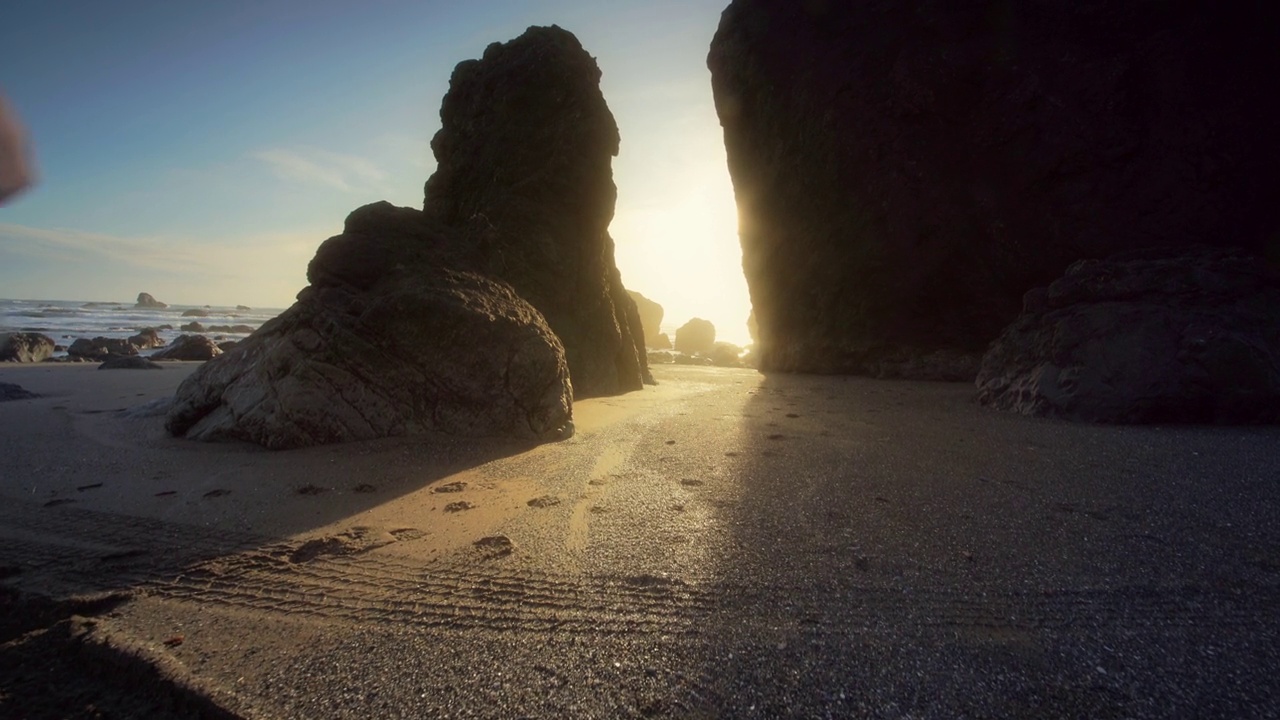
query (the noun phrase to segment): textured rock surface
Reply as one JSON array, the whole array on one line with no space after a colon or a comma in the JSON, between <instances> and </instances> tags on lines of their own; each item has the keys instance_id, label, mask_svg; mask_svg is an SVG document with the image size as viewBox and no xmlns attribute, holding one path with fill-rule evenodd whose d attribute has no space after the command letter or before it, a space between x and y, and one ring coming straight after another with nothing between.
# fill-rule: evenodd
<instances>
[{"instance_id":1,"label":"textured rock surface","mask_svg":"<svg viewBox=\"0 0 1280 720\"><path fill-rule=\"evenodd\" d=\"M40 362L52 356L56 346L53 339L40 333L24 332L0 334L0 361L29 363L34 362Z\"/></svg>"},{"instance_id":2,"label":"textured rock surface","mask_svg":"<svg viewBox=\"0 0 1280 720\"><path fill-rule=\"evenodd\" d=\"M984 357L977 383L981 403L1026 414L1115 423L1247 423L1280 421L1280 271L1257 258L1225 249L1135 251L1102 261L1079 261L1051 285L1027 293L1024 312L999 338Z\"/></svg>"},{"instance_id":3,"label":"textured rock surface","mask_svg":"<svg viewBox=\"0 0 1280 720\"><path fill-rule=\"evenodd\" d=\"M674 348L678 353L695 354L702 354L709 353L715 344L715 327L710 321L700 318L693 318L677 329L674 340Z\"/></svg>"},{"instance_id":4,"label":"textured rock surface","mask_svg":"<svg viewBox=\"0 0 1280 720\"><path fill-rule=\"evenodd\" d=\"M645 348L658 349L664 349L664 339L666 343L665 347L670 347L670 340L661 333L660 329L664 314L663 307L658 303L649 299L639 292L628 291L628 294L635 303L643 331Z\"/></svg>"},{"instance_id":5,"label":"textured rock surface","mask_svg":"<svg viewBox=\"0 0 1280 720\"><path fill-rule=\"evenodd\" d=\"M202 366L183 383L165 423L172 434L207 440L241 439L275 449L436 431L467 435L505 435L535 439L556 439L571 432L571 388L563 349L538 312L503 283L470 272L445 269L465 265L468 248L454 246L416 210L379 203L358 209L347 220L345 232L324 242L308 267L309 286L291 308L253 333L224 356Z\"/></svg>"},{"instance_id":6,"label":"textured rock surface","mask_svg":"<svg viewBox=\"0 0 1280 720\"><path fill-rule=\"evenodd\" d=\"M222 351L214 341L202 335L181 335L162 350L152 354L150 357L155 360L208 361L221 355Z\"/></svg>"},{"instance_id":7,"label":"textured rock surface","mask_svg":"<svg viewBox=\"0 0 1280 720\"><path fill-rule=\"evenodd\" d=\"M135 307L149 309L160 309L167 308L168 304L156 300L153 296L148 293L143 292L138 295Z\"/></svg>"},{"instance_id":8,"label":"textured rock surface","mask_svg":"<svg viewBox=\"0 0 1280 720\"><path fill-rule=\"evenodd\" d=\"M533 27L514 41L489 45L482 58L457 65L441 109L442 127L431 143L439 167L426 184L424 209L429 217L454 231L474 251L478 271L509 283L519 295L539 310L565 347L576 397L614 394L640 388L649 378L640 318L620 279L614 260L614 243L606 230L613 216L616 193L610 165L619 148L618 129L599 89L600 70L573 35L557 27Z\"/></svg>"},{"instance_id":9,"label":"textured rock surface","mask_svg":"<svg viewBox=\"0 0 1280 720\"><path fill-rule=\"evenodd\" d=\"M1059 0L1012 3L906 1L897 3L734 0L723 16L708 59L739 209L745 270L759 327L762 368L880 374L885 361L902 373L929 372L937 363L913 360L941 350L961 355L980 351L1017 315L1023 293L1059 277L1072 261L1139 247L1222 242L1262 251L1278 237L1279 106L1259 98L1280 70L1271 11L1265 4L1198 1L1175 6Z\"/></svg>"}]
</instances>

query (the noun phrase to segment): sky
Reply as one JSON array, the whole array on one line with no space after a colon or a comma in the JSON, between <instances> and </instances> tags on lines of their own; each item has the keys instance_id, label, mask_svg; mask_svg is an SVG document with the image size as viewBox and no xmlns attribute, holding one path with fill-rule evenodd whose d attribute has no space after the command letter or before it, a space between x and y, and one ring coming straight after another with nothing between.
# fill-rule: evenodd
<instances>
[{"instance_id":1,"label":"sky","mask_svg":"<svg viewBox=\"0 0 1280 720\"><path fill-rule=\"evenodd\" d=\"M479 56L490 42L511 40L531 25L559 25L573 32L602 67L602 90L620 128L621 150L613 165L619 196L611 231L624 284L665 306L664 325L677 326L696 316L713 321L719 338L746 344L749 300L742 273L736 211L704 58L727 0L368 0L222 0L206 3L165 0L11 0L0 9L0 88L31 136L40 184L0 210L0 298L132 302L141 291L173 304L287 307L305 284L305 266L321 242L339 232L349 211L375 200L421 208L423 184L436 165L428 143L439 127L439 107L455 64Z\"/></svg>"}]
</instances>

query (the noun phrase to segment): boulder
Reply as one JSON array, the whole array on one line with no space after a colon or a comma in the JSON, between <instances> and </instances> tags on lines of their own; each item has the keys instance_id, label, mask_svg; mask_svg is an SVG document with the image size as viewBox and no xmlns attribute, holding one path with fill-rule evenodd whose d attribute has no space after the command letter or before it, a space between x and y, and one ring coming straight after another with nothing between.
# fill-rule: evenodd
<instances>
[{"instance_id":1,"label":"boulder","mask_svg":"<svg viewBox=\"0 0 1280 720\"><path fill-rule=\"evenodd\" d=\"M725 342L715 342L710 350L705 354L713 365L721 367L741 367L742 348L731 343Z\"/></svg>"},{"instance_id":2,"label":"boulder","mask_svg":"<svg viewBox=\"0 0 1280 720\"><path fill-rule=\"evenodd\" d=\"M154 360L199 361L207 361L219 356L223 353L214 341L202 335L180 335L164 349L152 354L150 358Z\"/></svg>"},{"instance_id":3,"label":"boulder","mask_svg":"<svg viewBox=\"0 0 1280 720\"><path fill-rule=\"evenodd\" d=\"M0 402L5 401L28 399L38 398L39 395L26 390L19 385L11 383L0 382Z\"/></svg>"},{"instance_id":4,"label":"boulder","mask_svg":"<svg viewBox=\"0 0 1280 720\"><path fill-rule=\"evenodd\" d=\"M674 348L678 353L693 354L705 354L710 352L715 343L715 327L710 321L699 318L693 318L676 330L674 342Z\"/></svg>"},{"instance_id":5,"label":"boulder","mask_svg":"<svg viewBox=\"0 0 1280 720\"><path fill-rule=\"evenodd\" d=\"M112 356L130 356L138 354L138 348L127 340L119 338L108 338L99 336L91 339L83 338L76 339L67 349L67 353L70 358L98 361L103 361Z\"/></svg>"},{"instance_id":6,"label":"boulder","mask_svg":"<svg viewBox=\"0 0 1280 720\"><path fill-rule=\"evenodd\" d=\"M608 232L616 197L610 162L619 150L617 126L600 90L601 71L573 34L554 26L532 27L511 42L490 44L481 59L464 61L455 68L440 113L442 127L431 142L438 168L425 185L424 213L471 251L471 267L487 276L502 280L539 311L563 344L568 360L575 397L611 395L641 388L649 376L639 313L623 286L614 259L614 243Z\"/></svg>"},{"instance_id":7,"label":"boulder","mask_svg":"<svg viewBox=\"0 0 1280 720\"><path fill-rule=\"evenodd\" d=\"M661 305L649 299L640 293L633 291L627 291L631 299L635 302L642 326L645 346L654 349L661 349L660 343L662 338L660 330L662 320L664 315L664 311Z\"/></svg>"},{"instance_id":8,"label":"boulder","mask_svg":"<svg viewBox=\"0 0 1280 720\"><path fill-rule=\"evenodd\" d=\"M234 308L238 311L251 311L252 308L245 305L239 304Z\"/></svg>"},{"instance_id":9,"label":"boulder","mask_svg":"<svg viewBox=\"0 0 1280 720\"><path fill-rule=\"evenodd\" d=\"M1277 69L1269 5L1198 0L1154 11L1146 4L1059 0L1001 4L912 0L890 3L771 0L734 0L724 12L707 60L739 210L743 265L759 327L762 369L879 374L884 361L914 373L912 361L943 350L964 357L980 352L1017 316L1024 292L1053 281L1075 261L1154 245L1239 244L1252 251L1277 253L1280 150L1280 104L1260 102Z\"/></svg>"},{"instance_id":10,"label":"boulder","mask_svg":"<svg viewBox=\"0 0 1280 720\"><path fill-rule=\"evenodd\" d=\"M304 290L293 307L269 322L224 357L204 365L178 388L177 402L165 421L170 433L205 440L241 439L278 449L435 431L463 435L502 435L539 440L557 439L571 432L571 388L563 349L540 315L507 285L470 273L423 268L412 274L397 274L364 290L348 285L314 285Z\"/></svg>"},{"instance_id":11,"label":"boulder","mask_svg":"<svg viewBox=\"0 0 1280 720\"><path fill-rule=\"evenodd\" d=\"M210 314L208 310L203 308L192 308L182 312L182 317L208 317Z\"/></svg>"},{"instance_id":12,"label":"boulder","mask_svg":"<svg viewBox=\"0 0 1280 720\"><path fill-rule=\"evenodd\" d=\"M163 366L147 358L140 356L113 356L98 366L98 370L123 369L163 369Z\"/></svg>"},{"instance_id":13,"label":"boulder","mask_svg":"<svg viewBox=\"0 0 1280 720\"><path fill-rule=\"evenodd\" d=\"M652 350L647 352L647 358L649 365L662 364L670 364L674 362L674 353L664 350Z\"/></svg>"},{"instance_id":14,"label":"boulder","mask_svg":"<svg viewBox=\"0 0 1280 720\"><path fill-rule=\"evenodd\" d=\"M652 349L657 350L668 350L672 349L672 343L670 337L665 333L659 333L654 339Z\"/></svg>"},{"instance_id":15,"label":"boulder","mask_svg":"<svg viewBox=\"0 0 1280 720\"><path fill-rule=\"evenodd\" d=\"M1027 294L1022 315L999 337L984 357L977 382L981 404L1025 414L1109 423L1256 423L1280 421L1280 269L1242 251L1213 248L1170 248L1124 253L1103 261L1087 260L1074 263L1060 280Z\"/></svg>"},{"instance_id":16,"label":"boulder","mask_svg":"<svg viewBox=\"0 0 1280 720\"><path fill-rule=\"evenodd\" d=\"M239 344L238 341L230 340L225 341L221 341L217 343L217 347L224 353L228 352L233 349Z\"/></svg>"},{"instance_id":17,"label":"boulder","mask_svg":"<svg viewBox=\"0 0 1280 720\"><path fill-rule=\"evenodd\" d=\"M183 332L189 332L200 333L208 331L199 321L193 321L192 322L180 325L179 330Z\"/></svg>"},{"instance_id":18,"label":"boulder","mask_svg":"<svg viewBox=\"0 0 1280 720\"><path fill-rule=\"evenodd\" d=\"M130 337L127 341L140 349L149 349L165 346L165 341L158 334L156 328L143 328L135 335Z\"/></svg>"},{"instance_id":19,"label":"boulder","mask_svg":"<svg viewBox=\"0 0 1280 720\"><path fill-rule=\"evenodd\" d=\"M0 335L0 361L29 363L34 362L40 362L52 356L56 348L55 341L51 338L40 333L30 332L14 332Z\"/></svg>"},{"instance_id":20,"label":"boulder","mask_svg":"<svg viewBox=\"0 0 1280 720\"><path fill-rule=\"evenodd\" d=\"M143 292L138 295L135 307L143 309L163 309L168 307L168 304L158 301L150 294Z\"/></svg>"}]
</instances>

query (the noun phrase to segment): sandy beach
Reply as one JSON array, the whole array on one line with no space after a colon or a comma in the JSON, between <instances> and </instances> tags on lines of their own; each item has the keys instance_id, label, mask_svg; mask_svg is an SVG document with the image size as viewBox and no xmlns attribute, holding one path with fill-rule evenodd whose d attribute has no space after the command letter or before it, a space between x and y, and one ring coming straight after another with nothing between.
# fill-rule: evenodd
<instances>
[{"instance_id":1,"label":"sandy beach","mask_svg":"<svg viewBox=\"0 0 1280 720\"><path fill-rule=\"evenodd\" d=\"M157 410L196 364L168 363L162 371L98 371L94 365L5 365L0 377L42 397L0 403L0 634L0 717L372 717L1276 717L1280 693L1280 428L1104 427L1037 420L980 409L967 385L781 375L701 367L656 366L657 388L575 404L575 437L535 448L499 441L405 438L283 452L169 439Z\"/></svg>"}]
</instances>

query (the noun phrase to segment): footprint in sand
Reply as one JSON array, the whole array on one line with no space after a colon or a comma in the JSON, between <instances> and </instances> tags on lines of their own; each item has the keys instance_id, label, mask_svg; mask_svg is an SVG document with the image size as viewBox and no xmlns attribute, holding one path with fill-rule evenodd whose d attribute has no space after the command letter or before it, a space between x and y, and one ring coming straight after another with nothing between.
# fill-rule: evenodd
<instances>
[{"instance_id":1,"label":"footprint in sand","mask_svg":"<svg viewBox=\"0 0 1280 720\"><path fill-rule=\"evenodd\" d=\"M356 493L366 494L376 492L377 488L373 485L368 483L362 483L353 487L352 491Z\"/></svg>"},{"instance_id":2,"label":"footprint in sand","mask_svg":"<svg viewBox=\"0 0 1280 720\"><path fill-rule=\"evenodd\" d=\"M295 489L295 495L316 496L328 492L328 488L325 488L310 484Z\"/></svg>"},{"instance_id":3,"label":"footprint in sand","mask_svg":"<svg viewBox=\"0 0 1280 720\"><path fill-rule=\"evenodd\" d=\"M476 507L473 503L466 501L458 501L447 504L444 508L444 512L458 512L473 509Z\"/></svg>"},{"instance_id":4,"label":"footprint in sand","mask_svg":"<svg viewBox=\"0 0 1280 720\"><path fill-rule=\"evenodd\" d=\"M204 493L203 498L214 498L226 496L231 494L231 490L221 489L215 489L208 492Z\"/></svg>"},{"instance_id":5,"label":"footprint in sand","mask_svg":"<svg viewBox=\"0 0 1280 720\"><path fill-rule=\"evenodd\" d=\"M682 485L687 486L695 487L704 485L704 481L699 479L689 478L685 478L680 481Z\"/></svg>"},{"instance_id":6,"label":"footprint in sand","mask_svg":"<svg viewBox=\"0 0 1280 720\"><path fill-rule=\"evenodd\" d=\"M527 504L531 507L544 508L555 506L561 504L562 500L558 497L553 495L545 495L529 500Z\"/></svg>"},{"instance_id":7,"label":"footprint in sand","mask_svg":"<svg viewBox=\"0 0 1280 720\"><path fill-rule=\"evenodd\" d=\"M57 499L49 500L43 504L43 507L53 507L67 504L76 502L75 500L68 498L59 498Z\"/></svg>"},{"instance_id":8,"label":"footprint in sand","mask_svg":"<svg viewBox=\"0 0 1280 720\"><path fill-rule=\"evenodd\" d=\"M482 556L490 559L505 556L511 554L515 549L515 543L508 537L504 535L494 535L485 537L478 540L473 543Z\"/></svg>"},{"instance_id":9,"label":"footprint in sand","mask_svg":"<svg viewBox=\"0 0 1280 720\"><path fill-rule=\"evenodd\" d=\"M437 493L454 493L464 491L467 487L467 483L460 481L453 482L441 485L432 489L432 492Z\"/></svg>"}]
</instances>

